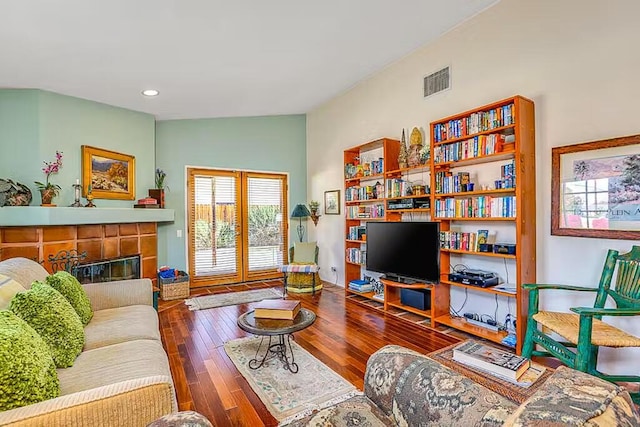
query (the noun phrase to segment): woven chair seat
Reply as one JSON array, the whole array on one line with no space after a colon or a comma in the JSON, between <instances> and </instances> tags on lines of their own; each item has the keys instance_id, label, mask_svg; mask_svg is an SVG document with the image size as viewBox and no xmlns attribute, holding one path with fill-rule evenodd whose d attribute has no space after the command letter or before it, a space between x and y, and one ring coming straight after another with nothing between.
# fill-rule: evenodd
<instances>
[{"instance_id":1,"label":"woven chair seat","mask_svg":"<svg viewBox=\"0 0 640 427\"><path fill-rule=\"evenodd\" d=\"M566 313L541 311L532 316L538 323L560 335L573 344L578 344L579 324L580 315L572 313ZM597 346L616 347L640 347L640 339L606 323L594 318L593 320L592 343Z\"/></svg>"}]
</instances>

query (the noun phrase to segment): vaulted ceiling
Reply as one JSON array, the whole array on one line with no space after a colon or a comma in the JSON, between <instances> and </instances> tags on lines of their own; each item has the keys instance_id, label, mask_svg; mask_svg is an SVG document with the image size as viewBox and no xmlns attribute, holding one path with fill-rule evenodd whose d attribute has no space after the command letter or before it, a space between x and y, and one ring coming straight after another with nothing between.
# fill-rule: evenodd
<instances>
[{"instance_id":1,"label":"vaulted ceiling","mask_svg":"<svg viewBox=\"0 0 640 427\"><path fill-rule=\"evenodd\" d=\"M149 113L161 119L271 115L305 113L356 84L490 6L498 0L327 0L312 2L301 0L58 0L6 0L0 6L0 87L43 89ZM142 97L141 91L148 88L159 89L160 95L153 98Z\"/></svg>"}]
</instances>

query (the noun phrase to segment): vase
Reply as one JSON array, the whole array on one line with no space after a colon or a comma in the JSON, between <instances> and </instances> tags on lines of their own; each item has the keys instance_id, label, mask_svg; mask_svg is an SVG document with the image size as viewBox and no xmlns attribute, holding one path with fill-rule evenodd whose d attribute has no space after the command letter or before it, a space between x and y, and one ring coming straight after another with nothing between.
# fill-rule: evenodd
<instances>
[{"instance_id":1,"label":"vase","mask_svg":"<svg viewBox=\"0 0 640 427\"><path fill-rule=\"evenodd\" d=\"M149 197L156 199L160 208L164 208L165 206L165 193L164 189L149 189Z\"/></svg>"},{"instance_id":2,"label":"vase","mask_svg":"<svg viewBox=\"0 0 640 427\"><path fill-rule=\"evenodd\" d=\"M42 201L41 206L57 206L51 203L53 198L56 194L54 189L41 189L40 192Z\"/></svg>"}]
</instances>

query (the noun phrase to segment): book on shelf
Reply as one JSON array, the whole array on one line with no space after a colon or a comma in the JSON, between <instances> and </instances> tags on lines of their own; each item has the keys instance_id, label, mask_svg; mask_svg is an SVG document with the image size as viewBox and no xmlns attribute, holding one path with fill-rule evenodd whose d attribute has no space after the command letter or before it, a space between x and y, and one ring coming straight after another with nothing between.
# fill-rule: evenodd
<instances>
[{"instance_id":1,"label":"book on shelf","mask_svg":"<svg viewBox=\"0 0 640 427\"><path fill-rule=\"evenodd\" d=\"M527 388L536 382L546 371L546 367L532 361L529 367L520 377L516 379L505 377L494 372L473 366L469 366L469 368L481 373L486 373L494 376L498 378L511 383L520 387Z\"/></svg>"},{"instance_id":2,"label":"book on shelf","mask_svg":"<svg viewBox=\"0 0 640 427\"><path fill-rule=\"evenodd\" d=\"M382 302L384 302L384 293L379 293L381 294L374 294L372 297L372 299Z\"/></svg>"},{"instance_id":3,"label":"book on shelf","mask_svg":"<svg viewBox=\"0 0 640 427\"><path fill-rule=\"evenodd\" d=\"M530 368L530 360L519 356L512 353L479 343L472 340L468 340L453 349L453 359L458 362L483 370L509 380L516 381Z\"/></svg>"},{"instance_id":4,"label":"book on shelf","mask_svg":"<svg viewBox=\"0 0 640 427\"><path fill-rule=\"evenodd\" d=\"M373 291L373 284L366 280L359 279L357 280L351 280L348 285L349 289L353 291L360 292L369 292Z\"/></svg>"},{"instance_id":5,"label":"book on shelf","mask_svg":"<svg viewBox=\"0 0 640 427\"><path fill-rule=\"evenodd\" d=\"M293 320L301 309L300 301L294 300L285 300L269 299L258 302L254 307L254 318L272 319Z\"/></svg>"}]
</instances>

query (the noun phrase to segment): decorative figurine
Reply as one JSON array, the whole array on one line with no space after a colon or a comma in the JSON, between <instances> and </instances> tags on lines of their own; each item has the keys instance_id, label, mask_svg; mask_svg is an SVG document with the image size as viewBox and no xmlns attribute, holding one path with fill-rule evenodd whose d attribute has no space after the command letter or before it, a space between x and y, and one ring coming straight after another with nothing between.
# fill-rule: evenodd
<instances>
[{"instance_id":1,"label":"decorative figurine","mask_svg":"<svg viewBox=\"0 0 640 427\"><path fill-rule=\"evenodd\" d=\"M402 132L402 136L400 145L400 149L398 159L398 164L400 169L403 169L408 167L407 158L407 151L405 137L405 132L403 128Z\"/></svg>"},{"instance_id":2,"label":"decorative figurine","mask_svg":"<svg viewBox=\"0 0 640 427\"><path fill-rule=\"evenodd\" d=\"M90 208L92 207L96 207L96 206L92 201L94 200L94 196L92 194L92 186L90 183L87 189L87 194L85 197L88 202L85 206Z\"/></svg>"},{"instance_id":3,"label":"decorative figurine","mask_svg":"<svg viewBox=\"0 0 640 427\"><path fill-rule=\"evenodd\" d=\"M422 135L420 131L417 127L414 127L411 133L410 138L410 145L408 155L408 163L409 167L413 167L417 166L421 164L421 152L423 144L422 143Z\"/></svg>"}]
</instances>

